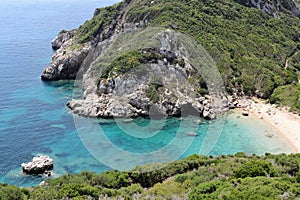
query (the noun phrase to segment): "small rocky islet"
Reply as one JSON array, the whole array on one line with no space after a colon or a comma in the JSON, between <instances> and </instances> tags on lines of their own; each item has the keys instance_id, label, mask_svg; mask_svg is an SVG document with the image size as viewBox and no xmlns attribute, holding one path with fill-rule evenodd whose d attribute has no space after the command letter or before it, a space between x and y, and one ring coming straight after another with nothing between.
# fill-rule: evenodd
<instances>
[{"instance_id":1,"label":"small rocky islet","mask_svg":"<svg viewBox=\"0 0 300 200\"><path fill-rule=\"evenodd\" d=\"M54 165L53 164L53 159L48 156L35 156L37 157L33 157L32 161L27 163L22 163L21 166L24 174L31 175L39 175L44 174L47 176L51 176L52 174L50 170L52 170Z\"/></svg>"}]
</instances>

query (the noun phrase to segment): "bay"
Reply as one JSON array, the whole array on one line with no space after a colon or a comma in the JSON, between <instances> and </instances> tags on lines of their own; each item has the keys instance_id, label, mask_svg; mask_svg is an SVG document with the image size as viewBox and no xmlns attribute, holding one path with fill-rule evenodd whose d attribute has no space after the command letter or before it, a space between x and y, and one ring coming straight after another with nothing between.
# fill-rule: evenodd
<instances>
[{"instance_id":1,"label":"bay","mask_svg":"<svg viewBox=\"0 0 300 200\"><path fill-rule=\"evenodd\" d=\"M50 63L53 52L50 45L51 40L63 29L72 29L79 26L91 17L95 8L110 5L118 1L92 0L88 1L70 0L57 0L53 1L45 0L14 0L7 2L0 2L0 121L0 182L24 186L38 185L45 177L26 176L22 173L20 164L31 160L34 155L45 154L51 156L55 162L54 178L66 173L79 173L84 170L99 172L111 169L109 159L121 165L131 167L135 165L131 158L121 156L113 151L108 144L112 144L120 150L115 152L128 152L146 155L151 152L155 152L171 145L174 150L174 155L165 155L161 152L159 161L169 161L175 158L179 159L197 153L203 153L210 155L234 154L241 151L251 154L262 154L266 152L276 153L292 151L288 146L269 125L251 116L247 118L243 117L238 112L230 113L214 122L203 120L199 126L193 118L180 119L170 118L160 122L160 126L151 123L150 119L139 118L122 126L114 120L101 120L95 122L102 130L109 143L100 146L93 142L99 133L90 131L88 126L76 127L73 116L66 107L66 102L72 98L73 92L73 81L60 81L46 84L39 79L44 66ZM273 138L264 137L266 132L274 134ZM147 163L154 159L146 156L143 161ZM140 134L151 135L147 138L136 137ZM193 137L187 134L192 131L197 134ZM177 143L173 143L174 138L178 138ZM182 144L188 144L183 149ZM180 153L176 152L180 148ZM137 164L141 163L136 160Z\"/></svg>"}]
</instances>

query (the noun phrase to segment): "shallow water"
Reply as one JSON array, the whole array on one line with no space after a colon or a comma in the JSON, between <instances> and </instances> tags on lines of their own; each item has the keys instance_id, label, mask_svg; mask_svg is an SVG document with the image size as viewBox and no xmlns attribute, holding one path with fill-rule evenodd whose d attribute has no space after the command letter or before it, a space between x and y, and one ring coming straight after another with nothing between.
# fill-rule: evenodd
<instances>
[{"instance_id":1,"label":"shallow water","mask_svg":"<svg viewBox=\"0 0 300 200\"><path fill-rule=\"evenodd\" d=\"M57 1L38 0L34 1L20 1L0 2L0 25L0 91L0 182L4 182L23 186L36 185L45 178L26 176L22 174L20 164L29 161L34 155L45 154L53 157L55 165L54 172L55 176L67 173L78 173L84 170L99 172L109 169L110 162L118 164L125 168L129 168L136 164L154 161L168 161L181 158L196 153L200 153L212 155L231 154L242 151L251 154L262 154L266 152L278 153L291 151L286 143L279 138L274 130L266 123L253 117L242 117L240 113L232 113L213 122L203 120L200 126L193 118L182 119L171 118L157 124L151 124L150 120L139 118L130 123L126 123L121 126L114 120L93 121L103 132L107 142L99 146L94 139L99 133L87 125L79 126L76 120L77 129L76 129L73 117L66 108L65 104L73 95L73 81L66 82L42 83L39 77L44 66L49 63L53 52L50 46L50 42L61 29L71 29L77 27L92 15L94 8L112 4L113 1L100 1L92 0L88 3L74 0L64 1ZM116 154L108 144L112 144L124 152L146 155L142 161L129 159ZM154 157L148 157L150 152L155 152L168 147L173 151L161 152ZM274 138L265 137L265 133L274 133ZM197 136L188 136L187 132L196 132ZM94 156L103 161L102 165Z\"/></svg>"}]
</instances>

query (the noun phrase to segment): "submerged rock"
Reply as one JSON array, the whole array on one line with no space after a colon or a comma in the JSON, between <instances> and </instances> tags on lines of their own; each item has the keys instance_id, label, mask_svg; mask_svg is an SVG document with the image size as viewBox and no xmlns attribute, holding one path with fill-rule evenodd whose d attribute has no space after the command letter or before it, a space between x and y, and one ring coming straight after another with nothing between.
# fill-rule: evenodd
<instances>
[{"instance_id":1,"label":"submerged rock","mask_svg":"<svg viewBox=\"0 0 300 200\"><path fill-rule=\"evenodd\" d=\"M273 138L274 136L274 134L267 132L266 131L265 136L269 138Z\"/></svg>"},{"instance_id":2,"label":"submerged rock","mask_svg":"<svg viewBox=\"0 0 300 200\"><path fill-rule=\"evenodd\" d=\"M198 136L198 134L194 132L190 132L186 133L187 135L188 136L194 137Z\"/></svg>"},{"instance_id":3,"label":"submerged rock","mask_svg":"<svg viewBox=\"0 0 300 200\"><path fill-rule=\"evenodd\" d=\"M23 172L27 174L31 174L36 175L42 174L48 170L54 169L53 168L53 159L48 156L36 156L38 157L34 157L31 162L27 163L23 163L21 164Z\"/></svg>"}]
</instances>

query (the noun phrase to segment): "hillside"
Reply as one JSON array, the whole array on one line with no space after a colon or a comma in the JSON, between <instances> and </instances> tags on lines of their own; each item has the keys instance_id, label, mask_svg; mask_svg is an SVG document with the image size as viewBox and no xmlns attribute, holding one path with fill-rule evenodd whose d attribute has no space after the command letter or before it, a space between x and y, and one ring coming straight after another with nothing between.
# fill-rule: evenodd
<instances>
[{"instance_id":1,"label":"hillside","mask_svg":"<svg viewBox=\"0 0 300 200\"><path fill-rule=\"evenodd\" d=\"M274 200L291 199L300 199L300 155L273 155L267 154L264 156L247 156L242 153L238 153L234 156L209 157L194 155L179 161L175 161L171 163L159 164L137 167L133 170L121 172L115 171L104 172L99 174L89 172L85 172L75 175L65 175L53 180L48 180L40 186L27 189L3 184L0 184L0 196L2 200L23 199L41 200L52 199L141 199L238 199L270 199Z\"/></svg>"},{"instance_id":2,"label":"hillside","mask_svg":"<svg viewBox=\"0 0 300 200\"><path fill-rule=\"evenodd\" d=\"M271 98L271 102L291 107L291 111L300 112L299 102L300 90L299 92L300 46L299 8L294 0L285 1L281 0L267 1L230 0L214 1L207 0L197 1L191 0L187 1L179 0L172 1L160 0L153 1L143 0L138 1L132 0L127 0L113 6L96 10L92 19L86 22L77 29L70 31L62 31L52 43L54 49L58 49L54 55L52 63L43 72L42 79L46 81L65 79L75 79L78 72L80 77L94 65L98 65L94 61L112 44L118 35L137 28L160 27L176 31L192 38L207 51L214 60L220 72L227 91L231 95L243 95L256 96L267 99ZM102 96L101 92L96 92L103 85L94 83L104 81L106 89L108 80L103 74L103 67L98 68L99 72L92 72L96 76L84 78L94 81L85 81L84 90L87 99L87 88L96 94L85 102L76 102L77 107L69 104L71 109L82 115L104 117L110 116L111 110L91 111L92 107L95 107L95 96ZM160 105L163 103L153 101L153 98L157 100L166 98L148 84L148 89L153 92L142 95L150 97L150 103ZM196 75L187 77L197 81L201 90L197 90L197 96L205 94L207 89L201 76ZM136 110L140 109L147 114L141 105L130 107L134 103L130 102L127 111L132 111L133 115L139 115ZM130 69L140 63L139 59L137 63L129 63L123 60L122 67ZM109 74L112 67L104 72ZM87 87L92 82L94 86ZM86 102L93 102L90 106ZM136 59L136 55L132 54L133 58ZM170 112L176 113L173 108ZM114 79L118 76L108 78Z\"/></svg>"}]
</instances>

